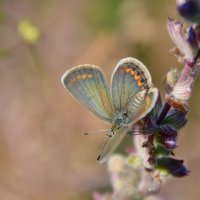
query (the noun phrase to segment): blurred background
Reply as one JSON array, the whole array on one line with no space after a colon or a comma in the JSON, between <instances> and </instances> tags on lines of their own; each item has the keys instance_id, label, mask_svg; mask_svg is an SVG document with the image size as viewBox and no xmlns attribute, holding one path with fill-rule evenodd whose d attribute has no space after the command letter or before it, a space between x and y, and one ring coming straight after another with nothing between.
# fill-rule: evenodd
<instances>
[{"instance_id":1,"label":"blurred background","mask_svg":"<svg viewBox=\"0 0 200 200\"><path fill-rule=\"evenodd\" d=\"M84 132L105 129L105 125L81 106L66 92L61 84L60 79L63 73L73 66L84 63L89 63L101 66L109 81L114 66L122 58L131 56L140 59L150 70L155 85L160 88L162 95L164 95L162 78L171 67L179 66L175 57L168 52L173 46L166 29L167 16L178 18L174 0L93 0L0 0L0 200L92 200L92 191L109 191L109 179L106 169L106 165L97 165L96 159L105 135L82 136ZM187 165L191 171L188 177L180 179L172 179L162 188L161 195L164 200L200 199L200 154L200 126L199 122L200 118L200 79L197 80L191 101L191 109L188 116L189 122L181 132L176 153L177 158L185 159ZM125 154L125 148L121 148L121 152Z\"/></svg>"}]
</instances>

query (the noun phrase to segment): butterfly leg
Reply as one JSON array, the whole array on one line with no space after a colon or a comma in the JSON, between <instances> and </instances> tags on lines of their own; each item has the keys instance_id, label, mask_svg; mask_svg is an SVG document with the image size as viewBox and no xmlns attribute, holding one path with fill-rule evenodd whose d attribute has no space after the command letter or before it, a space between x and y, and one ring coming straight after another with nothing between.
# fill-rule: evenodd
<instances>
[{"instance_id":1,"label":"butterfly leg","mask_svg":"<svg viewBox=\"0 0 200 200\"><path fill-rule=\"evenodd\" d=\"M129 130L128 129L127 134L132 136L136 135L140 135L141 134L140 130Z\"/></svg>"}]
</instances>

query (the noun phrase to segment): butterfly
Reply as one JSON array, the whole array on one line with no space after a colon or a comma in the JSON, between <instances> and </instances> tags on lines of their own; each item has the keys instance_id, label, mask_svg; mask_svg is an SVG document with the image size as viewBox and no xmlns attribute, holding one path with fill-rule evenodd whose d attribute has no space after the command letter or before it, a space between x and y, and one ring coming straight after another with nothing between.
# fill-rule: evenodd
<instances>
[{"instance_id":1,"label":"butterfly","mask_svg":"<svg viewBox=\"0 0 200 200\"><path fill-rule=\"evenodd\" d=\"M110 93L109 91L104 74L98 66L87 64L77 66L65 72L61 79L63 85L70 93L77 100L87 108L101 120L106 123L111 124L111 128L107 136L107 142L96 160L100 163L105 162L108 158L116 149L130 129L130 127L148 114L153 108L158 97L158 89L153 86L151 76L145 65L135 58L130 57L122 59L118 62L112 74L111 80Z\"/></svg>"}]
</instances>

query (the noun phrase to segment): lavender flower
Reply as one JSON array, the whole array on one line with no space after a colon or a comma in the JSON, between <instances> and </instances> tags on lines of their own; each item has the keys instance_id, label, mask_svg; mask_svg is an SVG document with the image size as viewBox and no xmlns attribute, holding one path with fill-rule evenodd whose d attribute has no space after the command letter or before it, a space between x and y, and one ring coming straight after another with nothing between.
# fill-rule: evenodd
<instances>
[{"instance_id":1,"label":"lavender flower","mask_svg":"<svg viewBox=\"0 0 200 200\"><path fill-rule=\"evenodd\" d=\"M199 25L195 25L191 26L187 29L184 28L182 23L179 22L172 19L169 19L167 27L171 38L177 47L174 50L175 54L178 58L178 60L183 62L185 65L183 69L180 73L176 71L171 71L167 74L165 82L165 87L170 89L170 93L168 89L168 93L166 96L166 100L169 105L184 112L186 112L189 110L188 101L191 96L192 91L192 87L196 78L198 72L198 68L196 64L198 60L200 52L199 48L200 44L199 36L200 31L199 30Z\"/></svg>"},{"instance_id":2,"label":"lavender flower","mask_svg":"<svg viewBox=\"0 0 200 200\"><path fill-rule=\"evenodd\" d=\"M114 199L121 197L121 199L132 199L134 196L135 198L140 196L137 189L139 182L141 178L140 167L135 167L133 163L130 165L127 159L127 157L125 157L118 155L114 155L109 159L108 164L108 170L110 174L112 189L113 187L113 191L112 195Z\"/></svg>"},{"instance_id":3,"label":"lavender flower","mask_svg":"<svg viewBox=\"0 0 200 200\"><path fill-rule=\"evenodd\" d=\"M198 53L199 41L197 40L197 36L195 32L195 29L191 26L187 29L184 28L182 23L174 20L170 18L168 20L167 28L170 36L172 40L177 47L178 48L173 49L173 50L178 58L179 61L185 63L190 64L194 62L194 58L197 54Z\"/></svg>"},{"instance_id":4,"label":"lavender flower","mask_svg":"<svg viewBox=\"0 0 200 200\"><path fill-rule=\"evenodd\" d=\"M108 171L110 175L111 184L113 189L112 193L103 195L96 193L94 196L94 200L152 200L161 200L150 195L159 193L162 186L170 177L183 177L188 175L189 171L184 164L184 160L175 158L174 150L177 146L178 138L180 134L180 129L186 125L187 121L186 116L189 110L189 104L188 102L192 94L192 89L200 67L200 63L198 63L200 55L200 23L200 0L176 0L179 13L183 18L196 23L185 29L182 23L173 19L169 18L167 25L168 32L172 40L176 46L173 50L178 59L178 61L184 64L183 70L174 69L170 70L165 77L164 82L166 90L165 98L163 102L159 94L156 104L150 113L131 128L133 129L129 132L136 132L140 134L133 137L135 150L130 152L128 156L123 156L115 155L111 156L108 162Z\"/></svg>"},{"instance_id":5,"label":"lavender flower","mask_svg":"<svg viewBox=\"0 0 200 200\"><path fill-rule=\"evenodd\" d=\"M151 173L150 173L143 168L141 164L141 158L136 154L131 154L130 156L126 157L120 155L114 154L109 158L108 163L108 171L110 175L110 179L112 187L112 193L101 194L96 192L93 193L93 199L96 200L140 200L138 199L145 200L161 200L149 195L157 193L160 189L161 183L159 178Z\"/></svg>"}]
</instances>

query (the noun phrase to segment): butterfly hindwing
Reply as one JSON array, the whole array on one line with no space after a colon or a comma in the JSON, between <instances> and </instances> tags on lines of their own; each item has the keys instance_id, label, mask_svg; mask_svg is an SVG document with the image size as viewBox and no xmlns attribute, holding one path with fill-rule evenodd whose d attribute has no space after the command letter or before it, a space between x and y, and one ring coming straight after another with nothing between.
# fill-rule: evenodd
<instances>
[{"instance_id":1,"label":"butterfly hindwing","mask_svg":"<svg viewBox=\"0 0 200 200\"><path fill-rule=\"evenodd\" d=\"M118 111L122 111L126 110L128 103L132 98L133 96L142 90L147 89L145 88L150 88L152 85L151 75L150 74L146 67L139 61L137 59L133 58L129 57L131 58L126 58L119 61L116 66L114 70L112 75L111 88L111 93L113 100L115 109Z\"/></svg>"},{"instance_id":2,"label":"butterfly hindwing","mask_svg":"<svg viewBox=\"0 0 200 200\"><path fill-rule=\"evenodd\" d=\"M64 86L76 99L77 100L84 105L93 113L99 118L104 121L110 123L112 122L113 117L114 113L114 109L113 104L111 100L106 81L103 73L100 69L99 67L92 65L80 65L69 70L64 74L62 78L62 82Z\"/></svg>"},{"instance_id":3,"label":"butterfly hindwing","mask_svg":"<svg viewBox=\"0 0 200 200\"><path fill-rule=\"evenodd\" d=\"M149 89L143 90L136 94L131 100L128 105L128 112L129 120L129 124L133 124L135 123L146 116L147 114L151 112L155 105L159 95L158 89L156 88L151 88Z\"/></svg>"}]
</instances>

